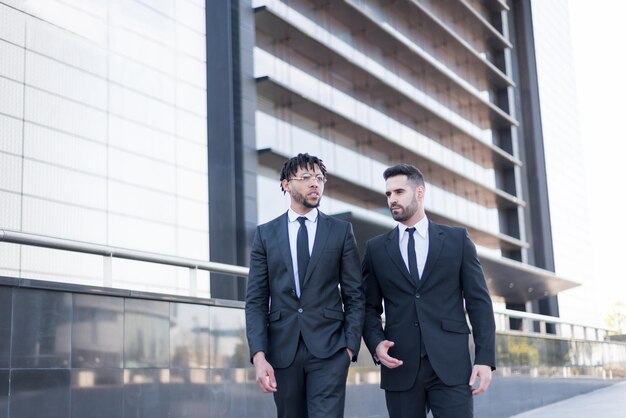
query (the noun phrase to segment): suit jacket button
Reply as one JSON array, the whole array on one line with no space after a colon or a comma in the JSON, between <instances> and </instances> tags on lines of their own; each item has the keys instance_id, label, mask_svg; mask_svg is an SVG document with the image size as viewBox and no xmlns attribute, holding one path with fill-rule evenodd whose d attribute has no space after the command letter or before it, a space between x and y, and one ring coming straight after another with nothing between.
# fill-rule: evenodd
<instances>
[{"instance_id":1,"label":"suit jacket button","mask_svg":"<svg viewBox=\"0 0 626 418\"><path fill-rule=\"evenodd\" d=\"M422 296L418 293L418 294L415 295L415 298L418 299Z\"/></svg>"},{"instance_id":2,"label":"suit jacket button","mask_svg":"<svg viewBox=\"0 0 626 418\"><path fill-rule=\"evenodd\" d=\"M415 321L414 326L417 327L419 326L419 322L417 321Z\"/></svg>"},{"instance_id":3,"label":"suit jacket button","mask_svg":"<svg viewBox=\"0 0 626 418\"><path fill-rule=\"evenodd\" d=\"M298 310L299 313L302 313L303 311L302 307L301 309L300 307Z\"/></svg>"}]
</instances>

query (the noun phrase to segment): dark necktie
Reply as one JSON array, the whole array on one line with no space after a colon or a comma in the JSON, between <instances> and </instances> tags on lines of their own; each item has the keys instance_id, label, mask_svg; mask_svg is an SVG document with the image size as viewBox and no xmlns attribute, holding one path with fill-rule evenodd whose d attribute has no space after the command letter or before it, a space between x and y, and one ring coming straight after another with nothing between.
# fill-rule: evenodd
<instances>
[{"instance_id":1,"label":"dark necktie","mask_svg":"<svg viewBox=\"0 0 626 418\"><path fill-rule=\"evenodd\" d=\"M303 284L310 257L309 251L308 234L307 228L305 224L307 217L297 217L300 224L297 236L297 254L298 272L300 288L301 292Z\"/></svg>"},{"instance_id":2,"label":"dark necktie","mask_svg":"<svg viewBox=\"0 0 626 418\"><path fill-rule=\"evenodd\" d=\"M413 227L412 228L408 228L405 230L409 233L408 252L409 269L411 277L415 284L417 285L420 279L417 264L414 235L413 234L417 228ZM420 329L420 357L425 357L427 354L422 335Z\"/></svg>"},{"instance_id":3,"label":"dark necktie","mask_svg":"<svg viewBox=\"0 0 626 418\"><path fill-rule=\"evenodd\" d=\"M409 269L410 274L416 285L420 279L419 276L415 246L415 242L413 233L415 232L416 228L412 227L405 230L409 233L409 237L407 249Z\"/></svg>"}]
</instances>

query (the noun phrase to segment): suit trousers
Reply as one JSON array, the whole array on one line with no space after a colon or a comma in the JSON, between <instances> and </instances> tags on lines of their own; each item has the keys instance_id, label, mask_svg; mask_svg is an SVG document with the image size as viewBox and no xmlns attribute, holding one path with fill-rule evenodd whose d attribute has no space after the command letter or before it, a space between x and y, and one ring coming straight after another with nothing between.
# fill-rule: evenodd
<instances>
[{"instance_id":1,"label":"suit trousers","mask_svg":"<svg viewBox=\"0 0 626 418\"><path fill-rule=\"evenodd\" d=\"M473 400L469 383L453 386L445 385L434 372L427 355L420 358L419 371L413 387L406 391L385 391L386 403L390 418L426 418L428 410L431 410L434 418L473 418Z\"/></svg>"},{"instance_id":2,"label":"suit trousers","mask_svg":"<svg viewBox=\"0 0 626 418\"><path fill-rule=\"evenodd\" d=\"M285 368L278 368L274 370L277 383L277 390L274 395L278 418L343 418L344 414L346 382L350 360L348 353L343 348L329 358L321 359L314 357L308 350L301 337L293 363Z\"/></svg>"}]
</instances>

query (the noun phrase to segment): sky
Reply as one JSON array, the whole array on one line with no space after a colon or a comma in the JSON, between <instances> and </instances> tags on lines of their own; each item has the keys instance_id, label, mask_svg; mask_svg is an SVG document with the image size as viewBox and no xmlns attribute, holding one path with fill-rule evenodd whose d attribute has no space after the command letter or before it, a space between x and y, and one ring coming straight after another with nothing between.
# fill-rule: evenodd
<instances>
[{"instance_id":1,"label":"sky","mask_svg":"<svg viewBox=\"0 0 626 418\"><path fill-rule=\"evenodd\" d=\"M581 135L583 145L586 180L580 187L579 198L587 201L590 219L594 264L594 280L601 289L604 300L598 301L599 307L604 309L613 301L626 301L626 191L624 174L626 166L626 2L622 0L569 0L572 45L575 65Z\"/></svg>"}]
</instances>

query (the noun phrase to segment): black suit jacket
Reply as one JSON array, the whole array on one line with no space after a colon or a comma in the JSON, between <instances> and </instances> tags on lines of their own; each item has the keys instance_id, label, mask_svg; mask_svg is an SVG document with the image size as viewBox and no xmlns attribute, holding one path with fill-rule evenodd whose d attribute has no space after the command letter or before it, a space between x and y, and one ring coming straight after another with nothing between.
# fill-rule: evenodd
<instances>
[{"instance_id":1,"label":"black suit jacket","mask_svg":"<svg viewBox=\"0 0 626 418\"><path fill-rule=\"evenodd\" d=\"M317 358L328 358L343 348L351 348L355 361L360 345L364 316L364 297L362 289L359 258L351 224L325 215L319 211L314 245L299 299L296 295L288 232L288 218L286 213L263 225L258 226L252 246L246 300L247 337L251 356L260 351L264 352L271 365L276 368L283 368L291 365L301 335L309 351Z\"/></svg>"},{"instance_id":2,"label":"black suit jacket","mask_svg":"<svg viewBox=\"0 0 626 418\"><path fill-rule=\"evenodd\" d=\"M475 363L495 367L495 325L492 304L474 244L470 241L466 229L435 224L429 221L429 248L426 263L419 283L414 284L399 251L398 227L367 242L363 265L364 287L366 298L366 316L363 339L373 356L378 344L385 339L395 342L388 354L403 361L403 365L392 370L381 365L381 388L392 391L401 391L410 389L415 381L419 366L422 340L431 364L438 377L447 385L467 383L471 374L471 364L468 344L470 331L465 317L464 302L471 323L475 346ZM385 327L381 325L384 299Z\"/></svg>"}]
</instances>

